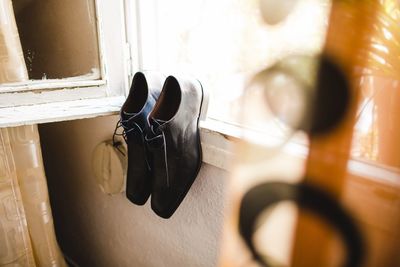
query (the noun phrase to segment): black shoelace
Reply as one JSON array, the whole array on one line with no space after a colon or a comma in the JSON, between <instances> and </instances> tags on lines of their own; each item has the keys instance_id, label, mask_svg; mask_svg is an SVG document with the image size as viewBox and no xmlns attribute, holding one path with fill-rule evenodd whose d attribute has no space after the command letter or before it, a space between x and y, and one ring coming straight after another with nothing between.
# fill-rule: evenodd
<instances>
[{"instance_id":1,"label":"black shoelace","mask_svg":"<svg viewBox=\"0 0 400 267\"><path fill-rule=\"evenodd\" d=\"M143 146L145 156L147 153L146 148L146 144L144 132L140 126L135 122L131 120L135 117L133 116L125 120L123 120L120 118L116 125L113 135L113 146L124 156L126 156L124 152L119 148L121 144L121 142L116 140L116 136L122 136L126 143L128 144L128 136L127 138L128 133L135 131L137 131L140 135ZM149 163L147 157L145 157L145 160L148 170L152 170ZM121 129L122 127L122 132L117 132Z\"/></svg>"},{"instance_id":2,"label":"black shoelace","mask_svg":"<svg viewBox=\"0 0 400 267\"><path fill-rule=\"evenodd\" d=\"M166 121L161 120L151 119L154 124L152 123L150 127L151 130L154 136L149 138L146 134L145 139L148 144L157 139L162 138L162 145L164 153L164 161L166 172L166 177L167 187L169 187L170 186L169 175L168 161L167 152L167 147L165 135L164 131L160 126ZM160 134L156 134L157 131Z\"/></svg>"}]
</instances>

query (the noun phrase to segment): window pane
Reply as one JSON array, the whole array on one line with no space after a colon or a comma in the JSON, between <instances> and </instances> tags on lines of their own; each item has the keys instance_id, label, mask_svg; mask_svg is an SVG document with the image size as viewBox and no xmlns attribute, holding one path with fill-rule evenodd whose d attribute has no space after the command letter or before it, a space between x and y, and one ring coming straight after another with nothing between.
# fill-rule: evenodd
<instances>
[{"instance_id":1,"label":"window pane","mask_svg":"<svg viewBox=\"0 0 400 267\"><path fill-rule=\"evenodd\" d=\"M81 76L76 79L79 80L96 79L100 78L100 67L96 20L95 4L95 0L70 0L66 1L48 0L37 0L33 1L21 0L12 0L13 3L18 30L30 79L36 80L47 79L57 79Z\"/></svg>"},{"instance_id":2,"label":"window pane","mask_svg":"<svg viewBox=\"0 0 400 267\"><path fill-rule=\"evenodd\" d=\"M240 98L247 82L254 74L276 62L280 58L293 54L313 54L320 51L323 43L328 17L330 2L326 0L300 0L293 11L284 21L274 26L268 25L263 21L259 7L259 0L170 0L168 1L156 1L155 8L155 14L156 44L151 44L157 51L145 50L143 57L156 57L158 68L167 73L189 73L200 79L205 87L210 91L211 98L209 116L221 120L236 123L241 111ZM148 29L142 28L142 33Z\"/></svg>"}]
</instances>

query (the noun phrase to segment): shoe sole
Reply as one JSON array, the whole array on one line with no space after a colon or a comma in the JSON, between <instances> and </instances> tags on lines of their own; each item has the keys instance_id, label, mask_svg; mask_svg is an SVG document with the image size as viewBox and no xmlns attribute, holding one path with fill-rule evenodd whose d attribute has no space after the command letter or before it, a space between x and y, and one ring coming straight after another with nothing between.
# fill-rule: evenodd
<instances>
[{"instance_id":1,"label":"shoe sole","mask_svg":"<svg viewBox=\"0 0 400 267\"><path fill-rule=\"evenodd\" d=\"M153 208L153 210L156 214L165 219L169 218L173 215L184 199L192 186L198 175L202 166L203 160L202 161L203 156L202 151L200 133L199 122L206 119L208 107L209 97L208 91L204 90L204 89L200 81L197 80L200 86L202 93L202 97L200 105L200 109L199 114L197 120L197 133L198 143L199 155L200 161L199 159L199 164L193 176L194 178L186 184L185 189L182 194L178 197L176 201L167 212L160 212Z\"/></svg>"}]
</instances>

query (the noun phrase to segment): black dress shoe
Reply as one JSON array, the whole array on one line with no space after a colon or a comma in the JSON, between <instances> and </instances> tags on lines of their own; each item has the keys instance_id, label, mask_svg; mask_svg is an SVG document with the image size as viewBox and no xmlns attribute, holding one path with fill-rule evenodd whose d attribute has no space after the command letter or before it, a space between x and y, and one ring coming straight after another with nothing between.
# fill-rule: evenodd
<instances>
[{"instance_id":1,"label":"black dress shoe","mask_svg":"<svg viewBox=\"0 0 400 267\"><path fill-rule=\"evenodd\" d=\"M153 159L152 169L153 175L153 180L151 206L154 212L161 217L169 219L183 200L197 176L201 166L202 160L202 156L199 129L198 125L201 113L205 114L204 96L203 89L199 81L188 79L177 79L170 75L166 80L159 98L153 110L149 116L150 131L146 136L146 140Z\"/></svg>"},{"instance_id":2,"label":"black dress shoe","mask_svg":"<svg viewBox=\"0 0 400 267\"><path fill-rule=\"evenodd\" d=\"M123 127L124 130L123 135L128 147L128 168L127 173L126 196L133 203L139 205L145 204L151 193L151 159L149 157L145 142L145 134L149 128L147 117L153 108L157 100L161 90L163 78L161 75L154 73L145 73L137 72L133 78L129 94L121 109L120 116L120 120L116 128Z\"/></svg>"}]
</instances>

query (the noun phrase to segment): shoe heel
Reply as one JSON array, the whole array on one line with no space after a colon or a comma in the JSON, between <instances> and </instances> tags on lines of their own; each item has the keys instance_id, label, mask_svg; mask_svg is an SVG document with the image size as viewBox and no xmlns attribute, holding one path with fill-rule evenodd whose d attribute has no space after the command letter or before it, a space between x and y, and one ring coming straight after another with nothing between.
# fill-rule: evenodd
<instances>
[{"instance_id":1,"label":"shoe heel","mask_svg":"<svg viewBox=\"0 0 400 267\"><path fill-rule=\"evenodd\" d=\"M200 108L200 114L199 119L200 121L204 121L207 119L207 115L209 102L209 91L206 89L204 87L198 79L203 95L202 96L202 100Z\"/></svg>"}]
</instances>

